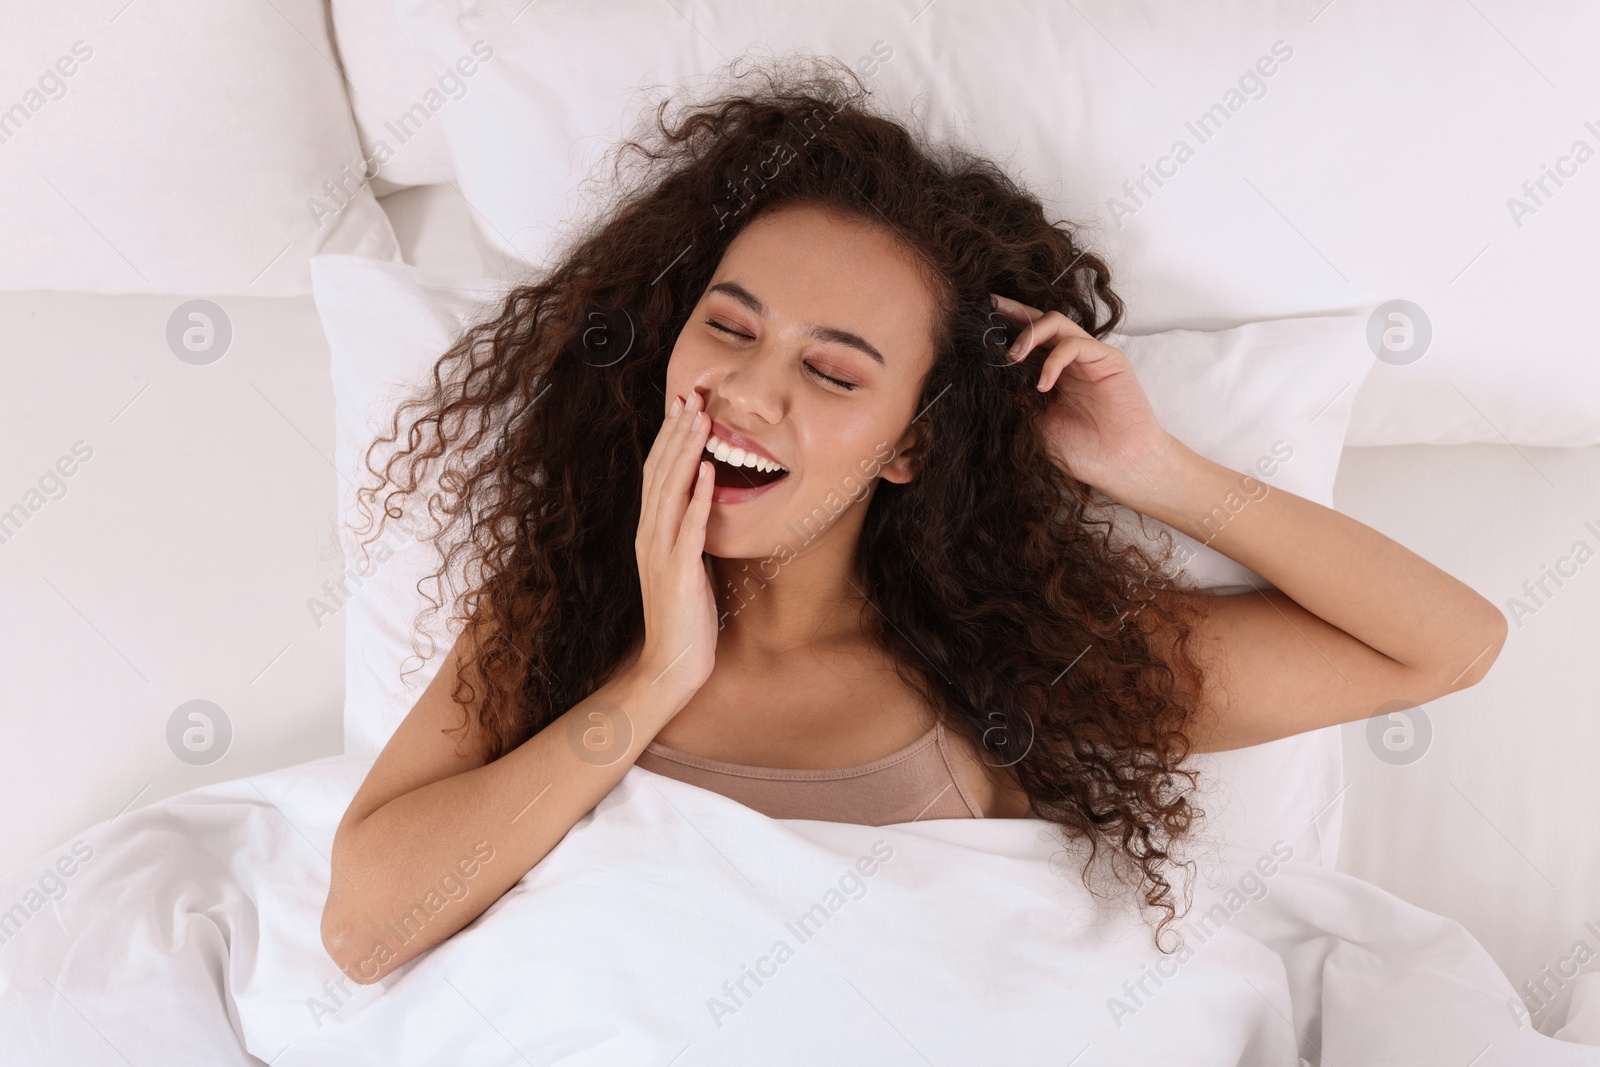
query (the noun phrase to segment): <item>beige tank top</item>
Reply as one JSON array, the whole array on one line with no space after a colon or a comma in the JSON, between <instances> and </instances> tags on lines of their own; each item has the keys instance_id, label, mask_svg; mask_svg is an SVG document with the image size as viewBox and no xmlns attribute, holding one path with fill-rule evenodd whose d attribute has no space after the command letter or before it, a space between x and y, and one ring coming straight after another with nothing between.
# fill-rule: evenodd
<instances>
[{"instance_id":1,"label":"beige tank top","mask_svg":"<svg viewBox=\"0 0 1600 1067\"><path fill-rule=\"evenodd\" d=\"M756 767L703 758L654 742L649 742L635 763L644 769L714 791L775 819L801 819L879 825L930 819L984 818L982 809L958 776L941 719L923 737L904 748L872 762L842 769L802 770Z\"/></svg>"}]
</instances>

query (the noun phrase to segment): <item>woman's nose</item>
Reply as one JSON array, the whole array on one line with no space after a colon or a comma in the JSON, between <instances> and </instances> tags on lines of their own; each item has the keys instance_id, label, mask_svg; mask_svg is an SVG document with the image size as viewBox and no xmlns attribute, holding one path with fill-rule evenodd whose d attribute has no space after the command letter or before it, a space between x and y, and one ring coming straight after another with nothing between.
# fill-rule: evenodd
<instances>
[{"instance_id":1,"label":"woman's nose","mask_svg":"<svg viewBox=\"0 0 1600 1067\"><path fill-rule=\"evenodd\" d=\"M785 387L782 357L769 349L747 356L726 370L715 387L715 393L729 408L738 413L747 413L773 420L777 411L782 407L782 392Z\"/></svg>"}]
</instances>

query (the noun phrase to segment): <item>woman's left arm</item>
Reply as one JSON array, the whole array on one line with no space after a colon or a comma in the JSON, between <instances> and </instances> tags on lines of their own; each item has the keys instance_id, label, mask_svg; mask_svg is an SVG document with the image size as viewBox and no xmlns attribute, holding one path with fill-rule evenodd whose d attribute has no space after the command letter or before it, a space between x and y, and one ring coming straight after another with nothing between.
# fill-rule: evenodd
<instances>
[{"instance_id":1,"label":"woman's left arm","mask_svg":"<svg viewBox=\"0 0 1600 1067\"><path fill-rule=\"evenodd\" d=\"M1187 533L1256 572L1278 589L1203 598L1206 611L1201 630L1213 658L1202 701L1196 749L1202 751L1242 747L1333 724L1371 717L1385 701L1403 699L1419 705L1482 680L1502 648L1509 628L1501 611L1471 588L1388 537L1336 511L1281 489L1268 488L1264 495L1241 493L1243 476L1200 456L1170 436L1166 447L1148 455L1141 472L1118 485L1100 488L1115 500Z\"/></svg>"},{"instance_id":2,"label":"woman's left arm","mask_svg":"<svg viewBox=\"0 0 1600 1067\"><path fill-rule=\"evenodd\" d=\"M1074 475L1114 500L1195 537L1257 573L1277 588L1236 595L1196 595L1204 610L1198 651L1207 672L1192 735L1197 752L1241 747L1371 716L1386 702L1399 698L1419 705L1482 680L1504 644L1509 629L1501 611L1471 588L1370 527L1310 500L1259 483L1266 495L1252 491L1242 475L1195 453L1160 427L1124 353L1100 342L1058 311L1045 313L996 295L995 310L1022 330L1011 356L1020 361L1036 348L1046 348L1037 387L1053 394L1043 425L1052 456Z\"/></svg>"}]
</instances>

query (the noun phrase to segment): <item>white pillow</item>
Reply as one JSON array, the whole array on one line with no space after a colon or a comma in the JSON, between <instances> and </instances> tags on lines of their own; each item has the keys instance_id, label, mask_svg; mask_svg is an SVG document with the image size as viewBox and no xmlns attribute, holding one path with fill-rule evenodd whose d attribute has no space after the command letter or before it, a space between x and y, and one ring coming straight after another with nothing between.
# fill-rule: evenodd
<instances>
[{"instance_id":1,"label":"white pillow","mask_svg":"<svg viewBox=\"0 0 1600 1067\"><path fill-rule=\"evenodd\" d=\"M1329 501L1343 429L1365 359L1351 344L1352 316L1260 323L1211 334L1188 331L1119 339L1138 371L1159 417L1197 452L1235 467L1248 466L1282 440L1294 453L1269 481L1320 502ZM456 280L409 266L346 256L323 256L313 260L314 293L331 348L337 424L337 464L346 487L357 477L355 462L380 423L386 425L401 385L420 380L466 322L488 308L502 286L478 279ZM1211 825L1231 842L1266 850L1279 838L1331 868L1337 855L1343 760L1337 727L1233 752L1198 757ZM347 682L345 717L346 752L370 756L379 751L441 664L451 639L439 621L431 633L439 654L402 683L397 675L412 651L411 626L422 601L414 587L436 563L430 548L402 532L381 540L395 555L381 561L377 544L369 550L376 566L345 607ZM1202 585L1228 584L1251 574L1212 550L1200 548L1188 572ZM340 501L344 529L359 521L347 490ZM366 557L347 554L346 573L356 574Z\"/></svg>"},{"instance_id":2,"label":"white pillow","mask_svg":"<svg viewBox=\"0 0 1600 1067\"><path fill-rule=\"evenodd\" d=\"M140 0L131 4L8 3L0 36L0 211L0 289L270 296L309 293L309 257L320 252L347 252L382 258L399 257L389 222L362 180L362 158L319 0L276 0L267 4L172 0Z\"/></svg>"},{"instance_id":3,"label":"white pillow","mask_svg":"<svg viewBox=\"0 0 1600 1067\"><path fill-rule=\"evenodd\" d=\"M858 70L890 111L925 117L932 132L969 142L1030 183L1052 213L1093 225L1131 307L1130 332L1206 328L1413 301L1432 322L1432 349L1410 364L1381 367L1358 400L1352 445L1500 441L1561 447L1600 443L1600 344L1587 310L1600 280L1593 235L1600 231L1600 184L1578 142L1593 156L1600 122L1548 103L1554 85L1573 98L1600 99L1600 70L1585 45L1600 38L1600 5L1564 0L1519 14L1519 51L1469 6L1396 12L1370 5L1314 13L1288 0L1209 0L1179 5L1150 0L1100 5L1087 18L1077 5L1008 1L911 5L895 0L800 4L704 0L687 13L659 0L618 0L596 10L575 0L499 4L398 0L402 30L445 63L482 37L498 57L467 98L441 116L461 185L488 240L536 265L587 201L573 193L603 152L663 95L686 103L730 56L828 53ZM1036 61L1018 66L1019 41ZM1352 80L1351 70L1386 72Z\"/></svg>"},{"instance_id":4,"label":"white pillow","mask_svg":"<svg viewBox=\"0 0 1600 1067\"><path fill-rule=\"evenodd\" d=\"M437 113L469 91L479 58L468 51L460 68L452 64L437 70L433 58L415 48L400 31L391 0L331 0L336 45L348 80L350 97L364 156L376 171L373 190L380 196L404 186L444 183L455 177Z\"/></svg>"},{"instance_id":5,"label":"white pillow","mask_svg":"<svg viewBox=\"0 0 1600 1067\"><path fill-rule=\"evenodd\" d=\"M1140 337L1112 333L1104 339L1127 354L1161 424L1194 452L1240 473L1237 494L1220 500L1205 522L1213 535L1273 486L1329 507L1354 396L1374 362L1364 342L1366 315L1284 318L1213 332L1174 330ZM1206 830L1231 843L1269 852L1279 838L1330 868L1336 865L1342 807L1343 753L1340 727L1331 726L1248 748L1194 757L1192 765L1201 772L1201 807L1207 810ZM1259 575L1184 532L1109 501L1105 504L1119 532L1154 547L1163 532L1172 538L1174 566L1197 585L1218 594L1273 587Z\"/></svg>"},{"instance_id":6,"label":"white pillow","mask_svg":"<svg viewBox=\"0 0 1600 1067\"><path fill-rule=\"evenodd\" d=\"M1104 340L1127 354L1162 426L1194 451L1241 474L1238 498L1218 501L1206 527L1214 534L1236 513L1272 485L1329 507L1354 396L1373 363L1363 343L1364 315L1341 315L1272 320L1219 331L1172 330L1150 335L1109 334ZM1199 585L1226 593L1270 585L1254 572L1183 531L1114 504L1108 508L1120 531L1134 536L1142 524L1150 545L1163 532L1171 535L1182 570Z\"/></svg>"},{"instance_id":7,"label":"white pillow","mask_svg":"<svg viewBox=\"0 0 1600 1067\"><path fill-rule=\"evenodd\" d=\"M430 681L455 637L447 629L450 582L460 583L459 570L447 578L445 594L433 585L423 586L445 602L439 613L423 621L422 653L437 652L413 674L400 678L401 668L412 655L417 612L427 603L415 587L437 567L435 551L420 539L432 530L415 499L403 500L404 518L386 520L383 535L360 548L380 513L381 501L368 503L369 520L356 506L355 487L369 482L364 460L367 446L387 427L397 405L413 384L422 383L469 318L494 310L490 306L505 287L482 279L452 279L411 266L344 255L324 255L311 260L314 298L330 345L336 420L335 464L340 474L340 533L349 597L339 608L345 628L346 683L344 733L346 753L375 757ZM384 466L381 453L371 463L380 473Z\"/></svg>"}]
</instances>

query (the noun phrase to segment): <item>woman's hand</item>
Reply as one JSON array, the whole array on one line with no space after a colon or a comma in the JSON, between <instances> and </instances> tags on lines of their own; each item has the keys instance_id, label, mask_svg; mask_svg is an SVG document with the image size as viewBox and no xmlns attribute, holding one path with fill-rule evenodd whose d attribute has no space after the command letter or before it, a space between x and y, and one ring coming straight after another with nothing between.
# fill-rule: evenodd
<instances>
[{"instance_id":1,"label":"woman's hand","mask_svg":"<svg viewBox=\"0 0 1600 1067\"><path fill-rule=\"evenodd\" d=\"M670 685L691 697L711 674L719 626L709 561L703 555L706 528L714 486L714 471L710 462L702 459L711 421L702 410L699 394L692 391L686 401L675 397L644 465L640 521L635 542L640 575L645 625L643 648L636 666L649 683Z\"/></svg>"},{"instance_id":2,"label":"woman's hand","mask_svg":"<svg viewBox=\"0 0 1600 1067\"><path fill-rule=\"evenodd\" d=\"M998 294L991 294L996 312L1021 331L1007 356L1014 361L1024 359L1036 349L1045 352L1037 387L1041 391L1054 391L1042 424L1051 456L1074 476L1120 502L1148 488L1145 470L1157 466L1176 442L1159 423L1125 353L1092 337L1087 331L1058 310L1044 312Z\"/></svg>"}]
</instances>

